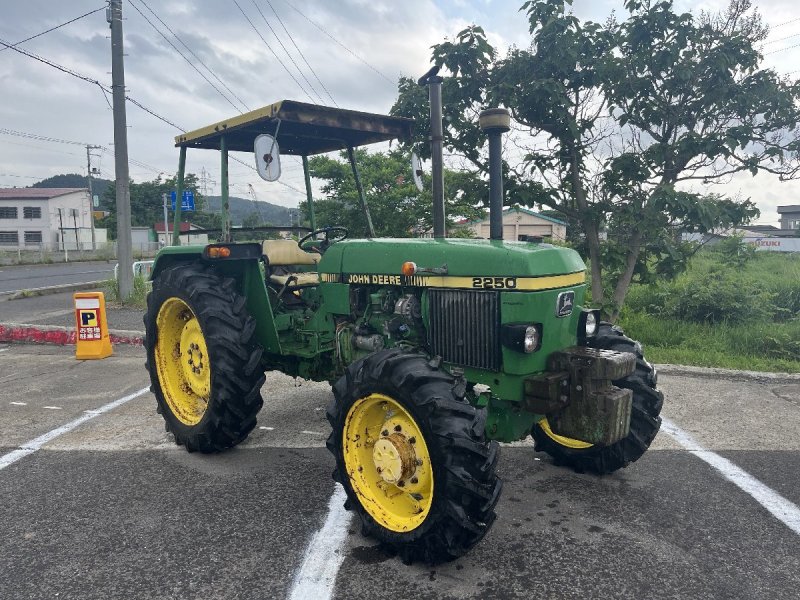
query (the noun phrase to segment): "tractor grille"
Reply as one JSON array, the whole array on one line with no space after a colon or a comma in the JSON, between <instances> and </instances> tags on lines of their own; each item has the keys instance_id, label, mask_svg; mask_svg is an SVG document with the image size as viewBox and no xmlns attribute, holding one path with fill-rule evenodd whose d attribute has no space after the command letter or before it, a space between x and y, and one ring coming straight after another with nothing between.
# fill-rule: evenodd
<instances>
[{"instance_id":1,"label":"tractor grille","mask_svg":"<svg viewBox=\"0 0 800 600\"><path fill-rule=\"evenodd\" d=\"M494 370L499 370L501 362L501 354L499 340L499 305L498 292L428 289L430 323L428 339L432 354L441 356L444 361L458 365Z\"/></svg>"}]
</instances>

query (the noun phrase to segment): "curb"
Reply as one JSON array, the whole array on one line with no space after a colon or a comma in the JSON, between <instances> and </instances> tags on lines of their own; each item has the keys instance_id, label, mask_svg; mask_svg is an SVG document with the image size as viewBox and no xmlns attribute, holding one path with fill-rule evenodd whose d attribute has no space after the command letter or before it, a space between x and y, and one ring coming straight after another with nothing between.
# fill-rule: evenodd
<instances>
[{"instance_id":1,"label":"curb","mask_svg":"<svg viewBox=\"0 0 800 600\"><path fill-rule=\"evenodd\" d=\"M721 378L733 380L781 383L795 383L800 382L800 374L794 373L752 371L679 365L663 364L656 364L655 366L658 371L659 375L663 374L681 376L703 377L710 378Z\"/></svg>"},{"instance_id":2,"label":"curb","mask_svg":"<svg viewBox=\"0 0 800 600\"><path fill-rule=\"evenodd\" d=\"M10 323L8 324L0 324L0 342L13 342L60 345L74 345L76 341L76 329L60 326L50 326ZM144 334L138 331L116 330L109 330L109 336L112 344L138 346L143 346L144 340Z\"/></svg>"},{"instance_id":3,"label":"curb","mask_svg":"<svg viewBox=\"0 0 800 600\"><path fill-rule=\"evenodd\" d=\"M0 292L0 302L19 299L36 296L42 296L68 292L89 290L99 287L104 284L107 280L99 280L97 281L85 282L73 284L67 284L22 290L11 292Z\"/></svg>"}]
</instances>

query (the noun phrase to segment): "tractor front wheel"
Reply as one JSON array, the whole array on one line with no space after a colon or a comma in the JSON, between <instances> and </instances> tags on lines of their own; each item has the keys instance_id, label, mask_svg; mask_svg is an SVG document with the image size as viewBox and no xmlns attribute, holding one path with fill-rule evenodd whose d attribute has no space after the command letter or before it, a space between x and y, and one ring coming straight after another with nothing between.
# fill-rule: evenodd
<instances>
[{"instance_id":1,"label":"tractor front wheel","mask_svg":"<svg viewBox=\"0 0 800 600\"><path fill-rule=\"evenodd\" d=\"M334 398L326 411L333 430L326 444L337 460L333 478L343 485L348 498L345 507L356 512L362 521L362 534L378 539L389 553L398 553L404 562L423 561L430 564L452 560L464 554L486 534L495 519L494 509L502 486L495 472L499 451L498 444L485 438L485 411L472 406L464 398L464 389L448 374L440 370L424 356L391 349L373 354L352 364L334 387Z\"/></svg>"},{"instance_id":2,"label":"tractor front wheel","mask_svg":"<svg viewBox=\"0 0 800 600\"><path fill-rule=\"evenodd\" d=\"M164 417L166 430L172 433L177 444L184 445L188 451L219 452L244 440L256 424L256 416L263 404L260 389L265 379L260 363L262 349L255 341L255 320L247 314L245 298L237 292L234 280L222 278L210 268L199 264L185 264L166 269L153 281L153 290L148 296L145 318L147 363L158 412Z\"/></svg>"},{"instance_id":3,"label":"tractor front wheel","mask_svg":"<svg viewBox=\"0 0 800 600\"><path fill-rule=\"evenodd\" d=\"M589 343L589 347L632 353L636 356L636 368L631 375L613 382L615 386L632 390L632 409L629 435L613 444L606 446L593 445L583 441L554 434L546 418L533 426L532 434L537 450L549 454L558 465L568 466L579 472L588 472L602 475L616 471L639 459L649 447L661 425L660 413L663 402L663 395L656 386L656 372L652 365L645 360L642 353L641 345L623 334L621 329L604 322L599 325L597 336Z\"/></svg>"}]
</instances>

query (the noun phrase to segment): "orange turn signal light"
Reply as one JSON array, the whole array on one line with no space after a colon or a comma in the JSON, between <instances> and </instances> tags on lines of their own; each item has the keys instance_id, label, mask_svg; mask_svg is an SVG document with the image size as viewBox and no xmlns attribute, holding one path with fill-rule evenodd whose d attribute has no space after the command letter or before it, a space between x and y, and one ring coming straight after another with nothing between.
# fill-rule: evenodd
<instances>
[{"instance_id":1,"label":"orange turn signal light","mask_svg":"<svg viewBox=\"0 0 800 600\"><path fill-rule=\"evenodd\" d=\"M230 256L231 252L230 248L226 247L213 246L208 248L207 255L210 258L226 258Z\"/></svg>"},{"instance_id":2,"label":"orange turn signal light","mask_svg":"<svg viewBox=\"0 0 800 600\"><path fill-rule=\"evenodd\" d=\"M401 270L402 274L408 276L414 275L417 271L417 266L414 262L408 261L403 263Z\"/></svg>"}]
</instances>

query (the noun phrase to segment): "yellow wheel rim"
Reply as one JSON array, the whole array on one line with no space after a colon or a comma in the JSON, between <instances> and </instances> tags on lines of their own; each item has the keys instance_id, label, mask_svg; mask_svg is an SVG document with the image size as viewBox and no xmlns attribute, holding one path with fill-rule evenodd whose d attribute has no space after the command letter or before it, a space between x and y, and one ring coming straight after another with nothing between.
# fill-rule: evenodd
<instances>
[{"instance_id":1,"label":"yellow wheel rim","mask_svg":"<svg viewBox=\"0 0 800 600\"><path fill-rule=\"evenodd\" d=\"M553 432L546 417L538 423L544 433L554 441L561 445L571 449L584 449L592 447L593 444L580 440L559 435Z\"/></svg>"},{"instance_id":2,"label":"yellow wheel rim","mask_svg":"<svg viewBox=\"0 0 800 600\"><path fill-rule=\"evenodd\" d=\"M155 349L155 362L161 391L173 415L186 425L191 426L196 425L203 418L210 398L211 382L211 370L206 342L199 323L194 313L184 301L175 296L165 301L160 308L156 319L157 333L157 341Z\"/></svg>"},{"instance_id":3,"label":"yellow wheel rim","mask_svg":"<svg viewBox=\"0 0 800 600\"><path fill-rule=\"evenodd\" d=\"M365 510L380 525L394 532L408 532L422 524L432 507L434 482L430 455L423 435L415 420L401 404L389 397L381 394L372 394L356 401L346 415L342 441L345 466L351 486Z\"/></svg>"}]
</instances>

